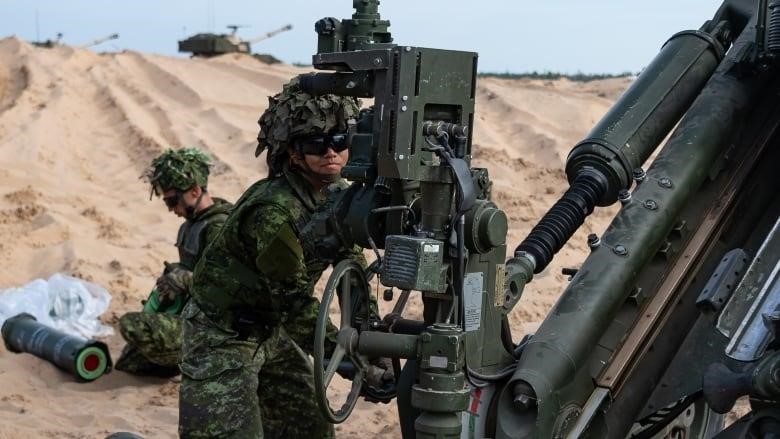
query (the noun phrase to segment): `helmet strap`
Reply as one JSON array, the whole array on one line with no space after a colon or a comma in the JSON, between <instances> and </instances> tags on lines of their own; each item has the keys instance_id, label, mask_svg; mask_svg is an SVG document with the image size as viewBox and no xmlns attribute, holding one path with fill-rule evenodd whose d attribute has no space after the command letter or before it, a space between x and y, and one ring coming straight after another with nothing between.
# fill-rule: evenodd
<instances>
[{"instance_id":1,"label":"helmet strap","mask_svg":"<svg viewBox=\"0 0 780 439\"><path fill-rule=\"evenodd\" d=\"M197 207L200 203L206 191L201 188L201 192L195 202L191 205L185 205L185 216L189 221L195 217Z\"/></svg>"}]
</instances>

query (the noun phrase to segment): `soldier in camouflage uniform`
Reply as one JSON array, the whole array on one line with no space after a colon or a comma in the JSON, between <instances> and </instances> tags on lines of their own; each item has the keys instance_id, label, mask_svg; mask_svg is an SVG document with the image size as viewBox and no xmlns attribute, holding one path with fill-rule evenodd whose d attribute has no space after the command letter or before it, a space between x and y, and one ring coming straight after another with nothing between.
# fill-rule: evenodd
<instances>
[{"instance_id":1,"label":"soldier in camouflage uniform","mask_svg":"<svg viewBox=\"0 0 780 439\"><path fill-rule=\"evenodd\" d=\"M119 319L119 329L127 343L116 365L115 369L141 375L172 376L179 374L178 364L181 348L181 319L171 305L166 313L161 310L170 304L186 302L189 297L193 270L207 243L211 241L227 217L231 204L221 198L211 197L207 189L210 160L203 152L193 147L176 150L168 150L152 161L151 166L145 175L152 187L152 194L162 196L168 210L187 220L180 226L176 243L179 255L179 263L167 264L163 274L156 280L156 292L148 300L157 300L161 312L129 312Z\"/></svg>"},{"instance_id":2,"label":"soldier in camouflage uniform","mask_svg":"<svg viewBox=\"0 0 780 439\"><path fill-rule=\"evenodd\" d=\"M237 202L221 231L196 267L191 300L183 312L182 384L180 391L179 433L183 437L296 438L333 438L333 428L321 415L315 402L312 366L307 354L313 350L313 334L319 303L313 295L314 285L328 264L305 256L297 235L325 195L323 189L332 184L344 184L339 172L347 160L345 138L348 122L358 115L357 99L331 95L311 96L299 90L297 78L292 80L281 93L269 98L269 107L260 118L257 155L267 149L268 177L253 184ZM350 258L366 265L360 249L354 248L343 253L339 258Z\"/></svg>"}]
</instances>

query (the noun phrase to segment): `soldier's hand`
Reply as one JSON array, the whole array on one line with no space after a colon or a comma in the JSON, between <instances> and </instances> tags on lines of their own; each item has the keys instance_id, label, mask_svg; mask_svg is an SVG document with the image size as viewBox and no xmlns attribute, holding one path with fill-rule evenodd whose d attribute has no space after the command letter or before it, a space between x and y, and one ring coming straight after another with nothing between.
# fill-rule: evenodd
<instances>
[{"instance_id":1,"label":"soldier's hand","mask_svg":"<svg viewBox=\"0 0 780 439\"><path fill-rule=\"evenodd\" d=\"M361 395L367 401L377 403L389 403L396 395L396 385L394 372L391 360L388 358L378 358L371 361L369 366L366 371L364 378L364 382L361 391Z\"/></svg>"},{"instance_id":2,"label":"soldier's hand","mask_svg":"<svg viewBox=\"0 0 780 439\"><path fill-rule=\"evenodd\" d=\"M168 271L157 279L156 286L159 294L158 297L161 303L166 303L175 300L176 296L185 295L189 292L189 288L191 284L191 272L182 268L177 267Z\"/></svg>"},{"instance_id":3,"label":"soldier's hand","mask_svg":"<svg viewBox=\"0 0 780 439\"><path fill-rule=\"evenodd\" d=\"M172 263L167 261L164 261L164 269L163 274L167 274L173 271L182 269L187 270L180 264L182 263L176 262Z\"/></svg>"}]
</instances>

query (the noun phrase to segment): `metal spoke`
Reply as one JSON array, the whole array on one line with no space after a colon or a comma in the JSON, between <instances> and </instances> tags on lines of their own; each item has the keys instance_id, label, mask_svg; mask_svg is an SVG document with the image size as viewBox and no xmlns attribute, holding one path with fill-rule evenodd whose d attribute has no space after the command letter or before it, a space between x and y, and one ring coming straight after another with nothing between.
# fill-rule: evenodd
<instances>
[{"instance_id":1,"label":"metal spoke","mask_svg":"<svg viewBox=\"0 0 780 439\"><path fill-rule=\"evenodd\" d=\"M339 283L340 295L339 293L341 312L341 328L351 327L352 325L351 319L352 315L351 302L351 275L350 271L346 271Z\"/></svg>"},{"instance_id":2,"label":"metal spoke","mask_svg":"<svg viewBox=\"0 0 780 439\"><path fill-rule=\"evenodd\" d=\"M355 308L359 306L353 303L353 295L357 294L362 301L369 294L370 288L360 265L350 260L343 260L334 266L333 272L326 284L323 294L315 331L315 362L314 379L317 403L324 417L332 423L341 423L349 416L359 397L363 382L364 371L368 366L362 357L352 350L356 348L346 343L356 343L359 333L353 324ZM334 411L327 394L334 375L346 358L351 361L354 367L350 391L341 407ZM325 346L328 342L330 316L332 309L334 295L338 298L338 303L341 313L339 332L339 341L327 363L324 357Z\"/></svg>"},{"instance_id":3,"label":"metal spoke","mask_svg":"<svg viewBox=\"0 0 780 439\"><path fill-rule=\"evenodd\" d=\"M337 345L329 361L327 368L324 373L324 386L326 390L328 387L339 365L344 357L345 350L341 345Z\"/></svg>"}]
</instances>

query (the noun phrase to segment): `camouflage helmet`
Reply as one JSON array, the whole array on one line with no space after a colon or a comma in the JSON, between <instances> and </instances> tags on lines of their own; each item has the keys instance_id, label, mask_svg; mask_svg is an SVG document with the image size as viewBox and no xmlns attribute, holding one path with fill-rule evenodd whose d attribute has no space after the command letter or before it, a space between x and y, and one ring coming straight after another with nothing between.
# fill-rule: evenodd
<instances>
[{"instance_id":1,"label":"camouflage helmet","mask_svg":"<svg viewBox=\"0 0 780 439\"><path fill-rule=\"evenodd\" d=\"M299 78L295 77L289 83L285 84L281 93L269 98L269 105L258 121L260 128L255 156L259 156L264 150L268 150L266 159L270 175L276 175L281 172L282 166L288 157L287 152L295 138L346 131L349 123L357 117L361 101L353 97L347 97L330 94L315 96L302 91L299 84Z\"/></svg>"},{"instance_id":2,"label":"camouflage helmet","mask_svg":"<svg viewBox=\"0 0 780 439\"><path fill-rule=\"evenodd\" d=\"M175 189L181 191L185 191L196 185L203 188L207 186L211 163L210 158L203 152L196 148L185 148L177 150L168 149L152 161L151 165L143 176L148 180L152 187L152 192L159 197L165 190Z\"/></svg>"}]
</instances>

